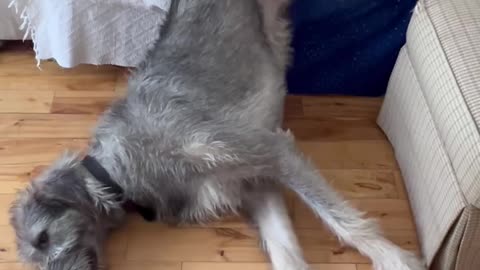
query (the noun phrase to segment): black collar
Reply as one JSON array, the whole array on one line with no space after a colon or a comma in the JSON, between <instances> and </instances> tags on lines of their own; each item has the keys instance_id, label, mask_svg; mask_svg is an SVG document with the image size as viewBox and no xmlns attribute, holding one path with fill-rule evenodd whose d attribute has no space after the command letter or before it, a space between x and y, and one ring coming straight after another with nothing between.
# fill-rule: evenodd
<instances>
[{"instance_id":1,"label":"black collar","mask_svg":"<svg viewBox=\"0 0 480 270\"><path fill-rule=\"evenodd\" d=\"M154 208L142 206L124 197L125 196L123 188L113 181L109 173L105 169L94 157L87 155L81 162L84 168L99 182L103 185L109 188L111 192L117 195L117 200L122 203L123 208L128 211L131 210L138 212L145 220L150 221L155 221L156 215Z\"/></svg>"}]
</instances>

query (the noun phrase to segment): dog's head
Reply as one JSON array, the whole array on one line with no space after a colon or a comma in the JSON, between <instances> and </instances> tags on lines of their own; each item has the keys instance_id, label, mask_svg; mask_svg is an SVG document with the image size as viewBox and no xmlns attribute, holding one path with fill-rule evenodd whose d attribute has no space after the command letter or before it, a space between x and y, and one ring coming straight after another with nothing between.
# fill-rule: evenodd
<instances>
[{"instance_id":1,"label":"dog's head","mask_svg":"<svg viewBox=\"0 0 480 270\"><path fill-rule=\"evenodd\" d=\"M92 199L84 179L77 173L75 168L78 164L78 159L74 156L64 156L39 177L33 180L29 187L19 193L18 197L11 207L11 222L16 234L17 247L20 258L24 261L36 265L41 269L50 270L62 269L83 270L93 270L99 268L101 246L107 229L99 221L98 207Z\"/></svg>"}]
</instances>

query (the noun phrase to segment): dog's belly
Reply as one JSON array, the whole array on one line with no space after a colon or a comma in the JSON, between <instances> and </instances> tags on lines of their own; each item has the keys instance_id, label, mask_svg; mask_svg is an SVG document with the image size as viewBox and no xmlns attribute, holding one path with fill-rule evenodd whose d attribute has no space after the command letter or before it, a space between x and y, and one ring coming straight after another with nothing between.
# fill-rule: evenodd
<instances>
[{"instance_id":1,"label":"dog's belly","mask_svg":"<svg viewBox=\"0 0 480 270\"><path fill-rule=\"evenodd\" d=\"M209 222L231 214L236 214L242 203L242 197L240 193L242 189L242 186L235 183L226 190L216 182L207 180L199 186L195 188L188 194L188 198L182 197L170 198L168 201L169 216L162 216L162 221L171 224L200 224Z\"/></svg>"}]
</instances>

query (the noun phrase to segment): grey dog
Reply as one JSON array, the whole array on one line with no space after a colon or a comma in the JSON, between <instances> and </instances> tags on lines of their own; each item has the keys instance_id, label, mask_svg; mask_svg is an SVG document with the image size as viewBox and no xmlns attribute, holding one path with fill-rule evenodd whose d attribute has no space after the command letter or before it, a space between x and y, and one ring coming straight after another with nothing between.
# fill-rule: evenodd
<instances>
[{"instance_id":1,"label":"grey dog","mask_svg":"<svg viewBox=\"0 0 480 270\"><path fill-rule=\"evenodd\" d=\"M126 201L147 218L170 223L203 223L230 213L243 214L258 227L262 242L275 270L303 270L308 269L295 235L283 201L281 189L285 187L294 191L324 222L343 243L354 247L370 258L377 270L416 270L425 268L414 255L400 248L384 238L373 221L366 219L337 195L295 147L293 136L289 132L281 130L284 98L286 93L285 74L289 61L289 23L285 16L289 0L174 0L167 23L162 27L161 37L149 52L145 60L130 78L127 95L113 103L99 121L85 157L77 153L66 154L21 192L11 209L11 222L15 230L19 255L24 261L49 270L91 270L103 268L105 264L102 248L110 230L120 225L126 217Z\"/></svg>"}]
</instances>

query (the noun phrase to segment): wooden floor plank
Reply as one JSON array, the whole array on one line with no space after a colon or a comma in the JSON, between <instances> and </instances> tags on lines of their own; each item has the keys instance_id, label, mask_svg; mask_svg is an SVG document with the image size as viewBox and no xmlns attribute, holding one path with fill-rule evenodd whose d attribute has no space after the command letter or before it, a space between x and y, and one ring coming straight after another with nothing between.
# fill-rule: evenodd
<instances>
[{"instance_id":1,"label":"wooden floor plank","mask_svg":"<svg viewBox=\"0 0 480 270\"><path fill-rule=\"evenodd\" d=\"M0 226L0 263L10 262L17 262L17 255L15 242L15 238L13 230L9 225L4 225L6 226Z\"/></svg>"},{"instance_id":2,"label":"wooden floor plank","mask_svg":"<svg viewBox=\"0 0 480 270\"><path fill-rule=\"evenodd\" d=\"M183 263L182 270L271 270L270 264L266 263L197 263L187 262ZM356 270L355 265L351 264L312 264L310 269L313 270Z\"/></svg>"},{"instance_id":3,"label":"wooden floor plank","mask_svg":"<svg viewBox=\"0 0 480 270\"><path fill-rule=\"evenodd\" d=\"M85 148L88 142L87 140L81 139L0 139L0 166L7 165L29 165L33 166L48 165L53 161L59 157L62 153L68 149L73 150L81 150Z\"/></svg>"},{"instance_id":4,"label":"wooden floor plank","mask_svg":"<svg viewBox=\"0 0 480 270\"><path fill-rule=\"evenodd\" d=\"M245 269L252 270L271 270L270 264L264 263L208 263L196 262L198 263L192 262L187 262L182 264L182 270L247 270Z\"/></svg>"},{"instance_id":5,"label":"wooden floor plank","mask_svg":"<svg viewBox=\"0 0 480 270\"><path fill-rule=\"evenodd\" d=\"M127 262L127 257L126 259L127 254L128 242L128 228L124 226L121 228L114 231L109 238L107 242L106 249L105 253L107 258L107 262L110 264L115 264L120 262L123 263Z\"/></svg>"},{"instance_id":6,"label":"wooden floor plank","mask_svg":"<svg viewBox=\"0 0 480 270\"><path fill-rule=\"evenodd\" d=\"M15 194L19 191L27 186L29 182L41 172L45 169L45 166L33 165L27 164L25 165L4 165L0 166L0 196L3 195Z\"/></svg>"},{"instance_id":7,"label":"wooden floor plank","mask_svg":"<svg viewBox=\"0 0 480 270\"><path fill-rule=\"evenodd\" d=\"M357 266L357 270L373 270L373 267L371 265L363 264L358 264Z\"/></svg>"},{"instance_id":8,"label":"wooden floor plank","mask_svg":"<svg viewBox=\"0 0 480 270\"><path fill-rule=\"evenodd\" d=\"M0 165L0 184L3 182L15 182L20 183L25 182L29 182L31 178L36 176L47 167L42 165L28 164L18 164L14 165ZM5 190L0 190L0 192L5 192Z\"/></svg>"},{"instance_id":9,"label":"wooden floor plank","mask_svg":"<svg viewBox=\"0 0 480 270\"><path fill-rule=\"evenodd\" d=\"M62 114L0 114L0 138L87 138L91 136L92 129L96 122L98 117L94 115Z\"/></svg>"},{"instance_id":10,"label":"wooden floor plank","mask_svg":"<svg viewBox=\"0 0 480 270\"><path fill-rule=\"evenodd\" d=\"M54 91L44 91L40 92L36 91L0 91L0 113L49 113L52 105L54 95Z\"/></svg>"},{"instance_id":11,"label":"wooden floor plank","mask_svg":"<svg viewBox=\"0 0 480 270\"><path fill-rule=\"evenodd\" d=\"M108 270L181 270L182 266L180 262L127 262L121 263L123 262L116 262L118 263L111 264L109 265Z\"/></svg>"},{"instance_id":12,"label":"wooden floor plank","mask_svg":"<svg viewBox=\"0 0 480 270\"><path fill-rule=\"evenodd\" d=\"M21 76L17 76L13 79L9 76L0 76L0 92L5 91L81 91L115 91L116 75L106 74L108 75L85 75L69 77L71 76L26 76L28 75Z\"/></svg>"},{"instance_id":13,"label":"wooden floor plank","mask_svg":"<svg viewBox=\"0 0 480 270\"><path fill-rule=\"evenodd\" d=\"M98 92L90 91L57 91L55 95L51 109L51 113L56 114L100 114L104 112L110 105L117 95L117 93L110 91L96 91Z\"/></svg>"},{"instance_id":14,"label":"wooden floor plank","mask_svg":"<svg viewBox=\"0 0 480 270\"><path fill-rule=\"evenodd\" d=\"M21 263L0 263L0 270L32 270L36 269L31 266L26 265Z\"/></svg>"},{"instance_id":15,"label":"wooden floor plank","mask_svg":"<svg viewBox=\"0 0 480 270\"><path fill-rule=\"evenodd\" d=\"M10 206L16 197L14 194L0 194L0 226L4 226L9 225L9 210Z\"/></svg>"},{"instance_id":16,"label":"wooden floor plank","mask_svg":"<svg viewBox=\"0 0 480 270\"><path fill-rule=\"evenodd\" d=\"M387 169L397 169L398 167L390 145L387 141L383 140L349 140L351 141L333 142L326 142L308 141L310 142L299 141L297 144L307 157L311 159L316 166L320 169L373 169L378 170Z\"/></svg>"},{"instance_id":17,"label":"wooden floor plank","mask_svg":"<svg viewBox=\"0 0 480 270\"><path fill-rule=\"evenodd\" d=\"M369 198L373 199L392 198L399 198L400 196L397 190L397 178L395 170L373 170L343 169L336 169L331 170L320 170L321 173L329 184L347 198L365 199Z\"/></svg>"},{"instance_id":18,"label":"wooden floor plank","mask_svg":"<svg viewBox=\"0 0 480 270\"><path fill-rule=\"evenodd\" d=\"M0 181L0 195L7 194L14 194L26 187L28 183L24 182L16 181Z\"/></svg>"},{"instance_id":19,"label":"wooden floor plank","mask_svg":"<svg viewBox=\"0 0 480 270\"><path fill-rule=\"evenodd\" d=\"M284 115L285 119L302 119L304 115L303 108L303 97L301 96L294 96L290 95L286 97L285 102ZM291 124L294 121L290 121Z\"/></svg>"},{"instance_id":20,"label":"wooden floor plank","mask_svg":"<svg viewBox=\"0 0 480 270\"><path fill-rule=\"evenodd\" d=\"M116 78L115 82L115 86L114 88L117 95L118 96L123 96L125 95L127 91L128 77L126 72L119 72Z\"/></svg>"},{"instance_id":21,"label":"wooden floor plank","mask_svg":"<svg viewBox=\"0 0 480 270\"><path fill-rule=\"evenodd\" d=\"M326 119L331 120L335 119L340 120L360 120L358 119L368 120L375 122L382 103L382 98L357 97L335 96L311 96L303 98L303 106L304 118L311 119Z\"/></svg>"},{"instance_id":22,"label":"wooden floor plank","mask_svg":"<svg viewBox=\"0 0 480 270\"><path fill-rule=\"evenodd\" d=\"M59 76L66 76L70 77L90 75L90 76L94 76L110 74L116 74L121 68L109 65L95 66L82 64L72 68L62 68L54 61L42 61L40 68L37 65L33 52L24 51L18 52L0 53L0 76L10 77L13 76L42 76L46 77Z\"/></svg>"},{"instance_id":23,"label":"wooden floor plank","mask_svg":"<svg viewBox=\"0 0 480 270\"><path fill-rule=\"evenodd\" d=\"M256 230L244 228L169 228L156 224L147 224L143 226L137 226L133 229L128 231L129 236L128 245L127 260L133 260L138 261L147 260L170 261L213 262L269 262L259 245L259 240ZM335 236L323 229L300 229L296 231L308 262L314 263L368 263L369 261L355 250L343 248ZM408 234L404 233L399 237L407 239ZM398 241L402 240L394 237L393 240ZM402 241L401 245L408 245ZM411 236L407 242L412 241Z\"/></svg>"},{"instance_id":24,"label":"wooden floor plank","mask_svg":"<svg viewBox=\"0 0 480 270\"><path fill-rule=\"evenodd\" d=\"M384 140L384 134L376 125L376 124L369 121L361 120L326 120L295 118L285 118L284 128L291 130L297 140L306 141L337 141L360 140Z\"/></svg>"},{"instance_id":25,"label":"wooden floor plank","mask_svg":"<svg viewBox=\"0 0 480 270\"><path fill-rule=\"evenodd\" d=\"M146 260L173 261L220 262L224 261L247 262L265 262L266 258L258 246L258 240L254 231L249 229L241 229L221 228L215 229L193 228L166 228L157 224L149 224L141 228L137 227L129 232L127 259L138 261Z\"/></svg>"},{"instance_id":26,"label":"wooden floor plank","mask_svg":"<svg viewBox=\"0 0 480 270\"><path fill-rule=\"evenodd\" d=\"M311 263L346 263L363 264L370 263L369 259L361 255L355 250L340 244L337 237L324 229L297 229L296 232L301 243L307 261ZM387 230L385 232L385 237L405 249L417 252L418 245L415 232L411 230Z\"/></svg>"},{"instance_id":27,"label":"wooden floor plank","mask_svg":"<svg viewBox=\"0 0 480 270\"><path fill-rule=\"evenodd\" d=\"M392 199L354 199L349 201L351 204L361 211L366 212L368 217L376 219L380 224L383 229L390 230L409 230L414 231L414 226L408 202L404 200ZM315 216L302 202L296 200L294 222L296 227L301 228L323 228L323 225L320 219Z\"/></svg>"}]
</instances>

